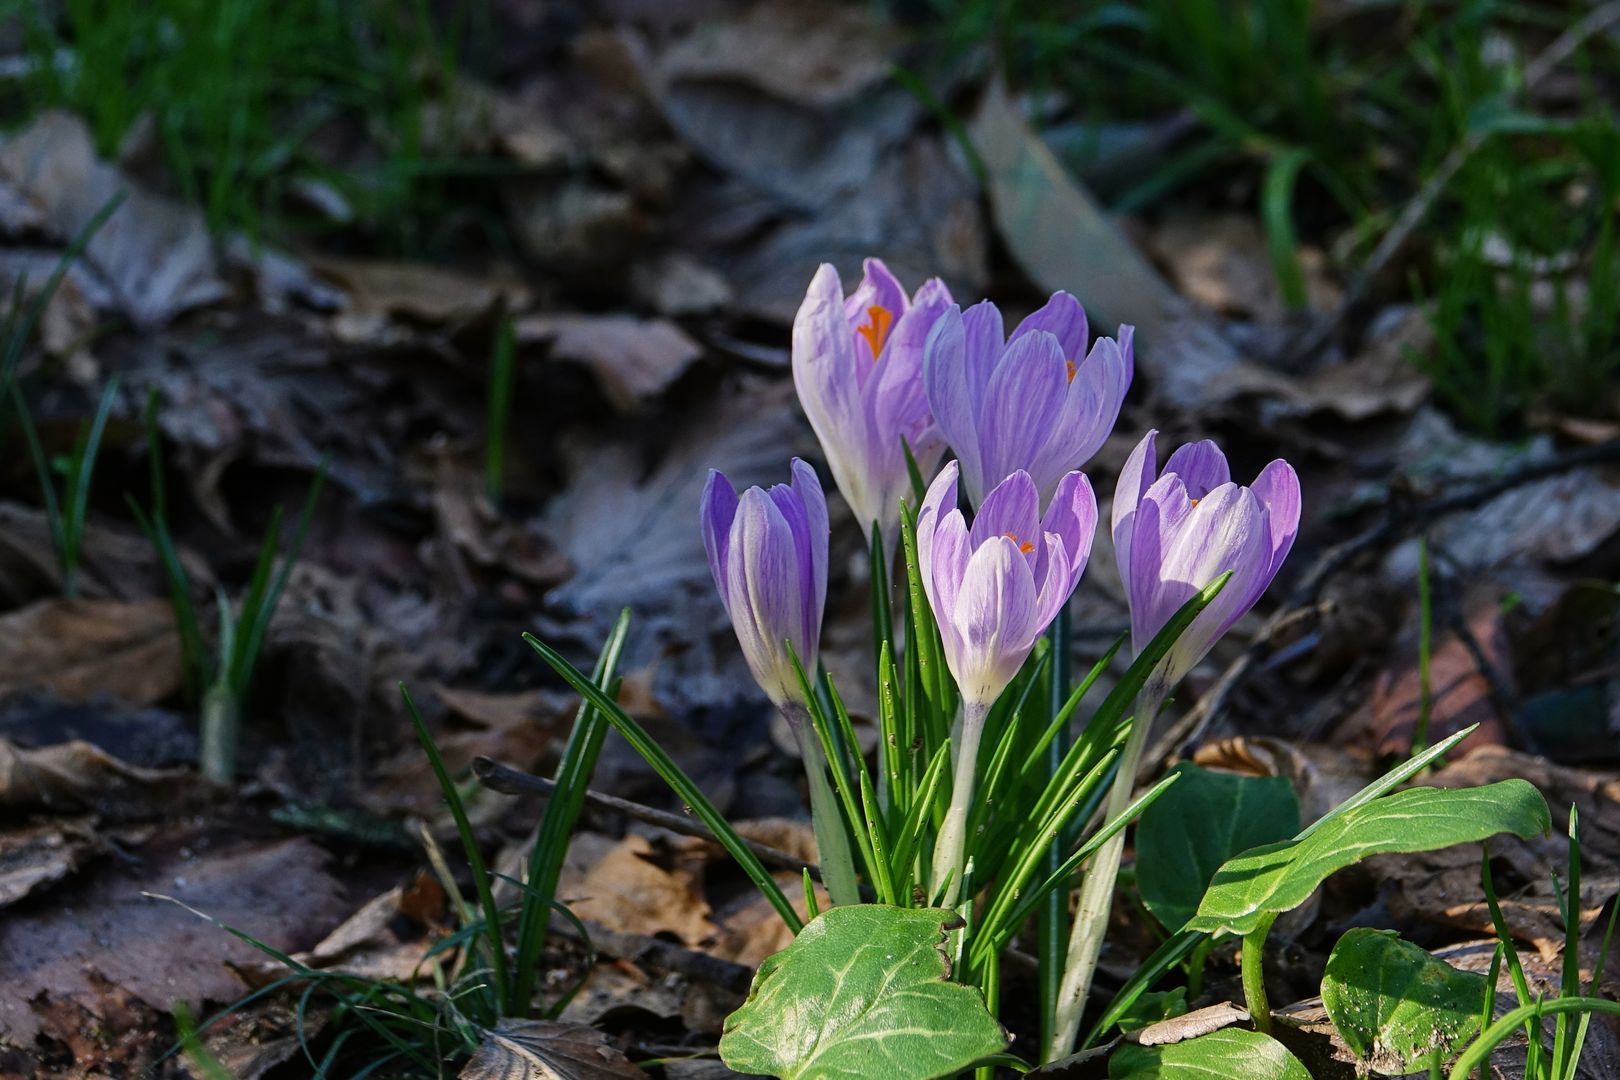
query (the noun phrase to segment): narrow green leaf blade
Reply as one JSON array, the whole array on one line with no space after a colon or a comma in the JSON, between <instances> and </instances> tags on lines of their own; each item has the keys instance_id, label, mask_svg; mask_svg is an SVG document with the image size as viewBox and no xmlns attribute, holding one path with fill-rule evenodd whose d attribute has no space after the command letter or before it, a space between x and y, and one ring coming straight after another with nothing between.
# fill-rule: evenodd
<instances>
[{"instance_id":1,"label":"narrow green leaf blade","mask_svg":"<svg viewBox=\"0 0 1620 1080\"><path fill-rule=\"evenodd\" d=\"M923 1080L956 1075L974 1062L1005 1050L1010 1039L988 1011L978 989L950 981L944 946L949 931L962 924L953 911L934 909L906 909L876 905L851 905L830 909L806 926L793 943L761 964L747 1001L727 1019L719 1050L726 1065L740 1072L803 1080Z\"/></svg>"}]
</instances>

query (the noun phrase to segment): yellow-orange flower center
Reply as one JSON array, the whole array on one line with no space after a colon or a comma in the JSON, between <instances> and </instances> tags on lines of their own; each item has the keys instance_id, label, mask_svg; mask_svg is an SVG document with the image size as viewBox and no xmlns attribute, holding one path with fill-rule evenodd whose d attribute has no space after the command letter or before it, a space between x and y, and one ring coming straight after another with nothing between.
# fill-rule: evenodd
<instances>
[{"instance_id":1,"label":"yellow-orange flower center","mask_svg":"<svg viewBox=\"0 0 1620 1080\"><path fill-rule=\"evenodd\" d=\"M874 361L879 357L894 322L894 313L882 305L873 305L867 308L868 322L864 325L857 327L857 331L867 342L871 349Z\"/></svg>"},{"instance_id":2,"label":"yellow-orange flower center","mask_svg":"<svg viewBox=\"0 0 1620 1080\"><path fill-rule=\"evenodd\" d=\"M1026 541L1022 541L1015 533L1007 532L1002 534L1004 538L1011 540L1017 545L1020 553L1027 554L1031 553L1035 550L1033 543Z\"/></svg>"},{"instance_id":3,"label":"yellow-orange flower center","mask_svg":"<svg viewBox=\"0 0 1620 1080\"><path fill-rule=\"evenodd\" d=\"M1074 360L1066 360L1067 370L1067 381L1072 384L1077 373L1078 367Z\"/></svg>"}]
</instances>

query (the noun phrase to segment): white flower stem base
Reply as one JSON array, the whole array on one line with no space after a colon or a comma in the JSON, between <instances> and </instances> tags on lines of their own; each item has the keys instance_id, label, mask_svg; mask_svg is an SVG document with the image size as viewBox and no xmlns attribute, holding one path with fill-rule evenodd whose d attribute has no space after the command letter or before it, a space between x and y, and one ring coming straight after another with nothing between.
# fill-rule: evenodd
<instances>
[{"instance_id":1,"label":"white flower stem base","mask_svg":"<svg viewBox=\"0 0 1620 1080\"><path fill-rule=\"evenodd\" d=\"M819 739L802 707L786 706L782 711L797 739L808 778L812 819L822 881L834 906L860 903L859 888L850 841L837 798L827 774L827 762Z\"/></svg>"},{"instance_id":2,"label":"white flower stem base","mask_svg":"<svg viewBox=\"0 0 1620 1080\"><path fill-rule=\"evenodd\" d=\"M1076 1040L1108 924L1115 883L1125 843L1125 833L1122 829L1093 856L1083 883L1056 1002L1054 1027L1044 1060L1053 1061L1068 1055ZM1167 688L1150 683L1138 696L1132 725L1107 802L1105 823L1112 823L1128 807L1133 792L1137 768L1150 728L1162 704Z\"/></svg>"},{"instance_id":3,"label":"white flower stem base","mask_svg":"<svg viewBox=\"0 0 1620 1080\"><path fill-rule=\"evenodd\" d=\"M989 706L968 702L964 707L959 744L955 754L952 798L934 848L932 884L936 891L949 875L950 881L940 905L947 908L955 906L965 871L965 857L968 818L975 789L975 771L980 743Z\"/></svg>"}]
</instances>

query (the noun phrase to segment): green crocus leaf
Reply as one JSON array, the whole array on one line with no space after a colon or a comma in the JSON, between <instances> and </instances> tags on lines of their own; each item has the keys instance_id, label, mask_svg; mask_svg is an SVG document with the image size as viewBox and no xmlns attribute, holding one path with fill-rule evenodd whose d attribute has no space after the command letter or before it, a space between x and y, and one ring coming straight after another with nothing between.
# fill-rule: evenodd
<instances>
[{"instance_id":1,"label":"green crocus leaf","mask_svg":"<svg viewBox=\"0 0 1620 1080\"><path fill-rule=\"evenodd\" d=\"M1327 962L1322 985L1322 1002L1340 1037L1368 1070L1385 1075L1403 1075L1424 1068L1436 1048L1446 1057L1454 1055L1479 1028L1487 982L1483 975L1459 970L1390 931L1359 927L1343 934Z\"/></svg>"},{"instance_id":2,"label":"green crocus leaf","mask_svg":"<svg viewBox=\"0 0 1620 1080\"><path fill-rule=\"evenodd\" d=\"M1144 812L1137 826L1137 870L1139 893L1150 912L1170 931L1180 930L1197 912L1199 902L1217 871L1229 858L1257 847L1289 839L1299 831L1299 805L1291 784L1283 777L1256 778L1210 771L1186 762L1177 768L1178 780Z\"/></svg>"},{"instance_id":3,"label":"green crocus leaf","mask_svg":"<svg viewBox=\"0 0 1620 1080\"><path fill-rule=\"evenodd\" d=\"M1281 1044L1268 1036L1240 1028L1226 1028L1193 1039L1156 1046L1124 1045L1109 1058L1109 1080L1294 1080L1311 1080L1310 1074L1303 1064Z\"/></svg>"},{"instance_id":4,"label":"green crocus leaf","mask_svg":"<svg viewBox=\"0 0 1620 1080\"><path fill-rule=\"evenodd\" d=\"M948 932L962 925L954 912L935 909L907 909L878 905L849 905L830 909L809 923L789 947L767 959L758 970L747 1001L727 1019L719 1050L726 1065L739 1072L784 1078L924 1080L953 1075L1007 1047L1009 1036L989 1013L978 989L949 981L949 964L943 949Z\"/></svg>"},{"instance_id":5,"label":"green crocus leaf","mask_svg":"<svg viewBox=\"0 0 1620 1080\"><path fill-rule=\"evenodd\" d=\"M1518 778L1471 789L1412 788L1370 801L1327 821L1303 838L1255 849L1228 860L1216 874L1186 930L1247 935L1273 915L1298 907L1332 874L1374 854L1426 851L1479 841L1505 831L1527 839L1549 831L1550 819L1545 800L1532 784Z\"/></svg>"}]
</instances>

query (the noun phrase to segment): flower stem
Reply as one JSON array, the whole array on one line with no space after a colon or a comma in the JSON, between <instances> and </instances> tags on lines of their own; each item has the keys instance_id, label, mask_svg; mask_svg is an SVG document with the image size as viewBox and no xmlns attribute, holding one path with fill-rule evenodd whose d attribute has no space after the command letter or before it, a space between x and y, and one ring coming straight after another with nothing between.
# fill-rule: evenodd
<instances>
[{"instance_id":1,"label":"flower stem","mask_svg":"<svg viewBox=\"0 0 1620 1080\"><path fill-rule=\"evenodd\" d=\"M822 880L834 906L860 903L859 888L849 838L835 794L827 776L827 764L821 745L806 716L795 717L790 709L783 710L796 735L809 782L812 823L816 840Z\"/></svg>"},{"instance_id":2,"label":"flower stem","mask_svg":"<svg viewBox=\"0 0 1620 1080\"><path fill-rule=\"evenodd\" d=\"M211 687L204 696L201 714L199 760L201 771L206 778L218 784L227 785L233 783L236 767L236 754L240 715L239 704L230 687L222 679Z\"/></svg>"},{"instance_id":3,"label":"flower stem","mask_svg":"<svg viewBox=\"0 0 1620 1080\"><path fill-rule=\"evenodd\" d=\"M1241 949L1241 976L1246 1005L1250 1013L1255 1029L1262 1034L1270 1034L1272 1030L1272 1018L1264 983L1263 956L1265 943L1276 917L1276 913L1269 913L1263 917L1253 931L1243 937Z\"/></svg>"},{"instance_id":4,"label":"flower stem","mask_svg":"<svg viewBox=\"0 0 1620 1080\"><path fill-rule=\"evenodd\" d=\"M970 702L965 704L960 741L956 754L952 798L935 845L932 880L935 890L950 875L950 885L942 900L942 907L954 907L966 868L965 859L967 823L975 788L975 773L979 747L989 706Z\"/></svg>"},{"instance_id":5,"label":"flower stem","mask_svg":"<svg viewBox=\"0 0 1620 1080\"><path fill-rule=\"evenodd\" d=\"M1077 1036L1109 920L1113 893L1126 836L1122 829L1096 853L1083 882L1056 1005L1056 1023L1046 1049L1046 1061L1056 1060L1068 1054ZM1161 706L1167 688L1153 678L1138 696L1132 726L1107 800L1105 823L1113 823L1128 806L1135 784L1136 771L1150 728Z\"/></svg>"}]
</instances>

